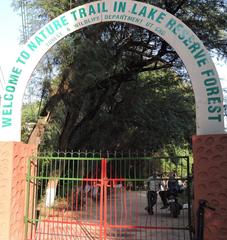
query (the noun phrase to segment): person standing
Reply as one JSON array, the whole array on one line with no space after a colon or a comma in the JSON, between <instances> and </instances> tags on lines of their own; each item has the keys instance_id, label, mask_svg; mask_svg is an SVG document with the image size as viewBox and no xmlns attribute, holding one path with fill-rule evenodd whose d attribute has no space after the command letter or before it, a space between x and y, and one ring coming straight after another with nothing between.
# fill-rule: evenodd
<instances>
[{"instance_id":1,"label":"person standing","mask_svg":"<svg viewBox=\"0 0 227 240\"><path fill-rule=\"evenodd\" d=\"M160 189L161 185L161 180L159 176L156 173L152 175L154 176L150 176L146 181L148 183L147 200L148 206L144 209L147 210L149 214L153 215L154 213L153 208L154 206L157 202L157 193Z\"/></svg>"}]
</instances>

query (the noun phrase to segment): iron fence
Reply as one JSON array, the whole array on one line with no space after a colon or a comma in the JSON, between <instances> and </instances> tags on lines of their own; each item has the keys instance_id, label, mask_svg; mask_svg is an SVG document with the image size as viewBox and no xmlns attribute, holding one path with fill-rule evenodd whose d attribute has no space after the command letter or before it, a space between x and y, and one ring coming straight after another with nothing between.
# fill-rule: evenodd
<instances>
[{"instance_id":1,"label":"iron fence","mask_svg":"<svg viewBox=\"0 0 227 240\"><path fill-rule=\"evenodd\" d=\"M25 222L26 230L26 239L32 240L67 239L136 239L140 240L144 239L165 240L187 240L191 239L191 190L190 165L188 156L170 158L166 157L138 156L140 155L106 154L103 158L101 153L64 153L66 154L46 155L30 159L28 167L27 182L27 198ZM164 185L168 180L169 174L174 172L177 176L177 180L183 187L178 199L181 204L182 208L178 217L174 218L171 216L169 208L161 209L162 203L160 196L157 191L157 201L153 208L153 215L148 214L146 207L148 204L147 193L149 185L147 179L151 176L155 174L159 176L159 181Z\"/></svg>"}]
</instances>

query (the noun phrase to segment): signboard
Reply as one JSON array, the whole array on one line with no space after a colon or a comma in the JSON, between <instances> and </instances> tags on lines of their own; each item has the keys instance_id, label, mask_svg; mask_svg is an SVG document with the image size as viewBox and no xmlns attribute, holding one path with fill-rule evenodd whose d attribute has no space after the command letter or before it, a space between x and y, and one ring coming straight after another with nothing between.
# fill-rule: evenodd
<instances>
[{"instance_id":1,"label":"signboard","mask_svg":"<svg viewBox=\"0 0 227 240\"><path fill-rule=\"evenodd\" d=\"M117 0L104 0L94 2L80 6L64 13L51 21L34 34L22 47L12 65L9 75L4 84L4 91L1 95L0 112L0 141L20 141L21 137L21 111L24 92L31 75L43 55L54 45L60 40L69 34L85 27L103 22L110 22L114 21L127 23L139 26L155 33L165 40L168 44L172 46L184 63L190 76L192 83L195 96L196 105L197 135L224 133L223 96L221 85L218 75L212 60L203 44L198 38L183 22L164 10L154 6L140 2L128 0L123 1Z\"/></svg>"}]
</instances>

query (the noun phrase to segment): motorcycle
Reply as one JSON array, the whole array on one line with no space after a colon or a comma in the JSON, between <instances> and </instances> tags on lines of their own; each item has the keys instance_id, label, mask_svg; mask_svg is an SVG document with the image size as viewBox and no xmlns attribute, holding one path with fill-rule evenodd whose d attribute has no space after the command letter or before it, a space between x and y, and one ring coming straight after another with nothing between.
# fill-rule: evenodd
<instances>
[{"instance_id":1,"label":"motorcycle","mask_svg":"<svg viewBox=\"0 0 227 240\"><path fill-rule=\"evenodd\" d=\"M168 198L168 203L171 217L176 218L180 215L180 211L182 210L182 206L178 201L177 197L177 193L175 192L170 192Z\"/></svg>"}]
</instances>

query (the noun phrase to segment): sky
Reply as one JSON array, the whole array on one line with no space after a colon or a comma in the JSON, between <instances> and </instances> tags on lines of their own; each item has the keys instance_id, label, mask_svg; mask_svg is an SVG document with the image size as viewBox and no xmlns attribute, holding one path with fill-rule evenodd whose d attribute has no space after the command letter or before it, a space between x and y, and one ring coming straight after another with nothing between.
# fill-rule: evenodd
<instances>
[{"instance_id":1,"label":"sky","mask_svg":"<svg viewBox=\"0 0 227 240\"><path fill-rule=\"evenodd\" d=\"M7 76L6 76L9 71L11 64L9 63L15 60L16 56L17 50L19 47L20 31L21 25L21 17L17 15L19 14L14 12L11 6L11 4L12 0L2 0L0 3L0 57L0 69L1 67L0 77L2 80L2 73L6 79Z\"/></svg>"},{"instance_id":2,"label":"sky","mask_svg":"<svg viewBox=\"0 0 227 240\"><path fill-rule=\"evenodd\" d=\"M7 78L7 75L10 70L11 65L10 63L15 60L16 56L17 50L19 47L20 33L21 25L21 17L18 15L20 11L16 12L14 12L11 6L11 4L12 0L1 0L0 5L0 61L0 90L1 88L2 74L4 77L4 79ZM220 62L218 62L214 59L220 78L223 79L222 82L223 87L227 88L227 61L226 63Z\"/></svg>"}]
</instances>

